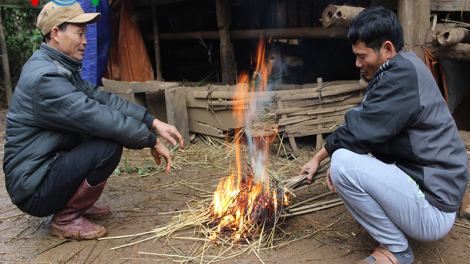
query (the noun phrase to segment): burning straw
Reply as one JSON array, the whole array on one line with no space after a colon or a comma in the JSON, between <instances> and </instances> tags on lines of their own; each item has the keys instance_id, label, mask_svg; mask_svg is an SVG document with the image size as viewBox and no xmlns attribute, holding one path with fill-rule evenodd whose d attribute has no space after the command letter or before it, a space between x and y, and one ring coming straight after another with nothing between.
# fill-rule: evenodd
<instances>
[{"instance_id":1,"label":"burning straw","mask_svg":"<svg viewBox=\"0 0 470 264\"><path fill-rule=\"evenodd\" d=\"M205 244L194 247L188 252L184 253L175 248L176 255L153 253L152 254L185 262L192 261L201 261L216 262L237 256L248 251L253 251L260 260L258 253L261 249L274 248L280 246L280 241L284 238L276 238L276 234L285 232L278 226L284 218L327 208L341 204L338 199L306 206L306 203L322 198L332 193L317 196L290 206L289 201L291 196L296 197L295 192L304 189L307 183L306 174L282 181L270 175L268 168L268 147L273 141L277 134L277 126L265 121L258 111L260 105L266 104L264 94L268 87L267 79L261 76L269 76L271 69L271 65L265 65L264 57L264 44L261 40L257 56L258 65L255 69L258 77L257 82L249 82L247 74L240 76L236 100L242 101L251 100L249 108L234 108L234 117L238 120L240 129L236 130L233 146L229 154L235 152L236 164L230 176L221 179L217 189L213 194L193 205L188 204L188 210L176 214L168 224L158 227L151 231L134 235L102 238L102 239L139 237L145 235L151 235L146 238L124 245L112 249L116 249L149 240L154 240L162 237L194 240ZM211 256L204 253L212 243L228 246L225 250L221 250L219 255ZM314 185L323 184L322 178L326 176L328 162L321 165L313 180L319 180ZM249 153L249 163L242 161L241 142L245 142L246 148ZM193 229L193 236L189 237L174 236L175 232L189 229ZM250 98L245 97L249 91L256 91L257 95ZM234 253L233 248L236 244L240 251ZM185 183L189 188L198 189Z\"/></svg>"}]
</instances>

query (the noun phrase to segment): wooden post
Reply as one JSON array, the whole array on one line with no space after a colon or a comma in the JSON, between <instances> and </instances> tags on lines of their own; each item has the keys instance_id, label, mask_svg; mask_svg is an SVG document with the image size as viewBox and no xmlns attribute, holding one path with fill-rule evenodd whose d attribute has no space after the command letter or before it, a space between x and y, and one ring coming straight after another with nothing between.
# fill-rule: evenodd
<instances>
[{"instance_id":1,"label":"wooden post","mask_svg":"<svg viewBox=\"0 0 470 264\"><path fill-rule=\"evenodd\" d=\"M398 0L398 16L403 27L404 39L405 44L403 48L407 51L412 51L425 62L424 50L423 46L425 43L427 32L430 26L431 0Z\"/></svg>"},{"instance_id":2,"label":"wooden post","mask_svg":"<svg viewBox=\"0 0 470 264\"><path fill-rule=\"evenodd\" d=\"M160 41L159 37L159 33L156 6L152 4L152 17L153 21L154 41L155 48L156 68L156 80L164 80L162 76L161 65L160 47L159 43Z\"/></svg>"},{"instance_id":3,"label":"wooden post","mask_svg":"<svg viewBox=\"0 0 470 264\"><path fill-rule=\"evenodd\" d=\"M185 90L184 86L177 88L165 89L165 98L168 124L175 126L182 136L185 147L190 145L190 140L187 109L186 107Z\"/></svg>"},{"instance_id":4,"label":"wooden post","mask_svg":"<svg viewBox=\"0 0 470 264\"><path fill-rule=\"evenodd\" d=\"M3 26L3 20L2 22L1 11L0 14L0 47L2 58L3 71L4 75L4 80L6 96L8 106L9 108L12 98L12 88L10 74L8 55Z\"/></svg>"},{"instance_id":5,"label":"wooden post","mask_svg":"<svg viewBox=\"0 0 470 264\"><path fill-rule=\"evenodd\" d=\"M322 108L323 108L321 104L322 102L322 95L321 90L323 87L323 85L322 78L317 78L317 89L318 91L320 104L317 109L319 110ZM316 149L319 150L323 147L323 135L321 134L317 134L316 143ZM321 129L323 125L324 124L321 123L317 124L317 129ZM320 120L322 117L321 113L317 115L317 120Z\"/></svg>"},{"instance_id":6,"label":"wooden post","mask_svg":"<svg viewBox=\"0 0 470 264\"><path fill-rule=\"evenodd\" d=\"M216 0L216 7L217 21L219 29L220 37L220 50L222 66L222 83L231 85L235 84L235 81L234 54L232 42L231 44L230 39L230 35L229 28L231 24L231 18L228 0Z\"/></svg>"}]
</instances>

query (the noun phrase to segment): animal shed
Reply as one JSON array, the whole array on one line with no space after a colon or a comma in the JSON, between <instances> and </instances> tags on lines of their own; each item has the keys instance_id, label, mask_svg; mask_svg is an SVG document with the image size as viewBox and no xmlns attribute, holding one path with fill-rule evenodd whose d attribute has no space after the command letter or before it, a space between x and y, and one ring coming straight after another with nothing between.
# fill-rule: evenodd
<instances>
[{"instance_id":1,"label":"animal shed","mask_svg":"<svg viewBox=\"0 0 470 264\"><path fill-rule=\"evenodd\" d=\"M256 47L261 38L267 40L265 61L274 57L283 62L291 58L301 58L301 66L282 65L281 69L287 71L277 75L279 84L275 88L275 94L299 94L298 102L286 103L284 99L274 101L269 106L271 116L279 119L279 131L285 133L296 153L294 136L317 135L317 147L322 146L321 135L333 130L351 104L359 102L364 88L359 85L359 72L355 67L355 57L346 38L348 24L325 28L325 11L332 6L339 8L341 4L364 7L382 5L395 10L404 26L405 50L412 50L425 60L423 47L429 27L430 11L449 9L450 1L421 1L424 8L416 9L415 0L387 1L351 0L346 2L332 1L290 0L279 1L217 0L190 1L176 0L157 0L149 1L133 1L129 17L132 22L137 22L157 81L120 83L117 87L116 82L104 82L104 89L112 91L147 107L150 113L173 124L180 123L179 128L188 140L190 131L221 137L236 126L231 111L230 98L224 98L235 89L238 74L242 71L248 71L251 76L254 70ZM334 98L327 98L324 102L336 107L331 108L321 102L321 88L332 85L331 89L348 87L346 93L336 94ZM169 98L171 93L166 89L181 90L179 98L187 98L185 103ZM439 58L448 56L448 52L438 49L433 42L426 47L437 52ZM308 104L302 103L301 96L314 90L317 95L308 97L313 101ZM328 108L334 115L320 114L319 108ZM115 90L119 86L128 88ZM309 106L300 111L299 107ZM409 28L410 22L416 26ZM223 97L215 96L225 93Z\"/></svg>"}]
</instances>

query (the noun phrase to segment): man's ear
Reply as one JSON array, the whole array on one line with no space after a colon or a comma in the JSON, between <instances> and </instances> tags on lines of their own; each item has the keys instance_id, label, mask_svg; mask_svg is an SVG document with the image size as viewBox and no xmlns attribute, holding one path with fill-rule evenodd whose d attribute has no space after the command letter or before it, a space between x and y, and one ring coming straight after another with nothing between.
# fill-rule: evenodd
<instances>
[{"instance_id":1,"label":"man's ear","mask_svg":"<svg viewBox=\"0 0 470 264\"><path fill-rule=\"evenodd\" d=\"M52 28L50 34L51 40L53 40L57 42L58 44L59 42L59 38L58 36L60 31L58 27L56 27L56 26Z\"/></svg>"},{"instance_id":2,"label":"man's ear","mask_svg":"<svg viewBox=\"0 0 470 264\"><path fill-rule=\"evenodd\" d=\"M394 45L391 41L388 40L384 42L383 47L387 55L387 60L391 59L394 55L395 57L396 51Z\"/></svg>"}]
</instances>

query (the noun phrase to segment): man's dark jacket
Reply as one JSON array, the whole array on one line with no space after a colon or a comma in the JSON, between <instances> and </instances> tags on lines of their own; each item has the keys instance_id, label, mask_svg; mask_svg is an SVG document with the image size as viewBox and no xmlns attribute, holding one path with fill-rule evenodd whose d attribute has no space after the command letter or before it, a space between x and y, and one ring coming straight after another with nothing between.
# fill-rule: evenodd
<instances>
[{"instance_id":1,"label":"man's dark jacket","mask_svg":"<svg viewBox=\"0 0 470 264\"><path fill-rule=\"evenodd\" d=\"M338 148L344 148L359 154L366 154L370 152L381 161L388 163L395 163L403 171L414 179L430 204L445 212L454 212L458 210L466 190L469 178L467 153L454 121L431 73L424 63L412 52L401 51L379 68L368 85L363 101L359 106L349 109L345 116L345 122L333 133L328 138L325 147L331 157Z\"/></svg>"},{"instance_id":2,"label":"man's dark jacket","mask_svg":"<svg viewBox=\"0 0 470 264\"><path fill-rule=\"evenodd\" d=\"M94 136L113 140L128 148L140 149L146 147L153 147L156 143L156 136L150 131L153 119L144 108L110 93L102 91L95 85L79 77L82 63L43 43L40 50L36 51L24 66L18 83L15 89L7 118L6 139L3 168L5 173L6 187L13 203L17 204L34 193L53 162L63 153L72 149L78 145L83 137Z\"/></svg>"}]
</instances>

